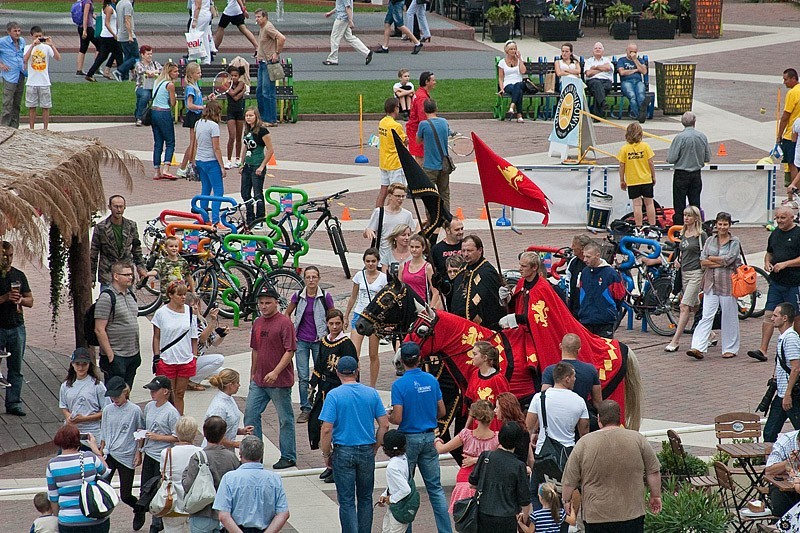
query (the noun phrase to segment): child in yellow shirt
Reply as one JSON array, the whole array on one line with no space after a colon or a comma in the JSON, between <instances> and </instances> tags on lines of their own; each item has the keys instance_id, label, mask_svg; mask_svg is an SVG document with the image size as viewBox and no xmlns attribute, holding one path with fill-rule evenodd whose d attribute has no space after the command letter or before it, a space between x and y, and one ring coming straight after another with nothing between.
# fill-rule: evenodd
<instances>
[{"instance_id":1,"label":"child in yellow shirt","mask_svg":"<svg viewBox=\"0 0 800 533\"><path fill-rule=\"evenodd\" d=\"M627 142L618 152L620 184L621 189L628 192L628 197L632 201L635 225L640 228L643 222L642 203L644 203L649 225L656 225L656 216L653 198L656 179L654 163L654 153L652 149L647 143L642 141L643 131L640 125L634 122L627 127L625 137Z\"/></svg>"}]
</instances>

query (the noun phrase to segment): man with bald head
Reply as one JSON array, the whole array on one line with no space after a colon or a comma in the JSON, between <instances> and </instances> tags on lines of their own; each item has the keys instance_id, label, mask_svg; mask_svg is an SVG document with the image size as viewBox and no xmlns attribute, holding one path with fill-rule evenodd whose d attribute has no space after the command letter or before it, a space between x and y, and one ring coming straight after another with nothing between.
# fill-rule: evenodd
<instances>
[{"instance_id":1,"label":"man with bald head","mask_svg":"<svg viewBox=\"0 0 800 533\"><path fill-rule=\"evenodd\" d=\"M775 212L775 220L777 227L770 235L764 261L764 269L770 273L771 282L769 288L762 327L762 333L761 344L758 350L747 351L747 355L759 361L765 362L774 326L771 320L772 311L783 302L789 302L797 313L800 308L800 228L795 224L793 211L787 207L779 207ZM795 315L794 328L800 332L800 315Z\"/></svg>"},{"instance_id":2,"label":"man with bald head","mask_svg":"<svg viewBox=\"0 0 800 533\"><path fill-rule=\"evenodd\" d=\"M592 57L588 58L585 63L585 72L586 84L589 91L593 98L592 109L592 114L606 118L609 107L606 101L606 94L611 90L613 78L613 65L610 59L604 55L604 45L600 42L596 42L593 47L593 53Z\"/></svg>"},{"instance_id":3,"label":"man with bald head","mask_svg":"<svg viewBox=\"0 0 800 533\"><path fill-rule=\"evenodd\" d=\"M649 103L649 98L644 80L648 70L648 66L644 63L640 61L638 53L638 45L630 42L626 49L626 55L617 60L616 65L621 84L621 90L625 97L629 99L630 103L630 117L636 119L641 123L645 123L647 110Z\"/></svg>"},{"instance_id":4,"label":"man with bald head","mask_svg":"<svg viewBox=\"0 0 800 533\"><path fill-rule=\"evenodd\" d=\"M675 137L670 145L667 157L667 162L674 165L673 192L673 206L675 211L673 217L673 223L677 225L683 225L683 212L686 208L688 196L688 204L700 208L700 196L702 188L701 170L705 163L710 161L710 147L706 136L695 129L696 117L692 112L685 112L680 120L685 129Z\"/></svg>"}]
</instances>

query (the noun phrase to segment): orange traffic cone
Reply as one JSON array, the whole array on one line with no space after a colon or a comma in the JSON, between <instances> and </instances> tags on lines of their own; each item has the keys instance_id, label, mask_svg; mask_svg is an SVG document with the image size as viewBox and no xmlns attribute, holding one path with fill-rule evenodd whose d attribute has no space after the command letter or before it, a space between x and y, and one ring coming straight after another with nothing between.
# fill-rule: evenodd
<instances>
[{"instance_id":1,"label":"orange traffic cone","mask_svg":"<svg viewBox=\"0 0 800 533\"><path fill-rule=\"evenodd\" d=\"M479 217L479 220L488 220L488 216L487 211L485 207L484 206L481 210Z\"/></svg>"},{"instance_id":2,"label":"orange traffic cone","mask_svg":"<svg viewBox=\"0 0 800 533\"><path fill-rule=\"evenodd\" d=\"M455 217L456 218L459 220L464 220L465 216L464 218L463 209L460 207L459 206L456 210Z\"/></svg>"},{"instance_id":3,"label":"orange traffic cone","mask_svg":"<svg viewBox=\"0 0 800 533\"><path fill-rule=\"evenodd\" d=\"M349 208L345 206L341 216L341 220L344 221L350 221L352 220Z\"/></svg>"},{"instance_id":4,"label":"orange traffic cone","mask_svg":"<svg viewBox=\"0 0 800 533\"><path fill-rule=\"evenodd\" d=\"M718 157L727 156L728 154L725 147L724 143L721 143L718 150L717 155Z\"/></svg>"},{"instance_id":5,"label":"orange traffic cone","mask_svg":"<svg viewBox=\"0 0 800 533\"><path fill-rule=\"evenodd\" d=\"M268 165L271 166L277 166L277 163L275 157L273 152L268 162Z\"/></svg>"}]
</instances>

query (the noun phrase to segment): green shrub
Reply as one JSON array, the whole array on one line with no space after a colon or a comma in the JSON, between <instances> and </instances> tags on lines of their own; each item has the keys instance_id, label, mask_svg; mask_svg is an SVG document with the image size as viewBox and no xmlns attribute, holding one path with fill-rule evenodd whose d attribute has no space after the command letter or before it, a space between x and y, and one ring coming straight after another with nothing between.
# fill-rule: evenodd
<instances>
[{"instance_id":1,"label":"green shrub","mask_svg":"<svg viewBox=\"0 0 800 533\"><path fill-rule=\"evenodd\" d=\"M687 453L685 459L687 472L684 472L679 458L675 455L667 441L662 441L662 450L656 454L661 464L661 471L662 475L677 475L702 476L708 474L708 465L703 461L694 455Z\"/></svg>"},{"instance_id":2,"label":"green shrub","mask_svg":"<svg viewBox=\"0 0 800 533\"><path fill-rule=\"evenodd\" d=\"M673 480L667 480L662 488L662 511L658 514L653 514L648 510L645 519L645 530L649 533L725 533L732 521L732 517L724 506L719 494L715 492L711 493L693 488L686 484L678 484Z\"/></svg>"}]
</instances>

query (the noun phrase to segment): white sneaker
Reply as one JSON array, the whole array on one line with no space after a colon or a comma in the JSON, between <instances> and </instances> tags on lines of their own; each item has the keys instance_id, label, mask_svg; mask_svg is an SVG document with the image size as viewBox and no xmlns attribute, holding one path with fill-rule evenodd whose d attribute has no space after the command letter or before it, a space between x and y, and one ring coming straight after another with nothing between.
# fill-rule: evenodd
<instances>
[{"instance_id":1,"label":"white sneaker","mask_svg":"<svg viewBox=\"0 0 800 533\"><path fill-rule=\"evenodd\" d=\"M233 161L233 167L237 168L242 166L242 164L239 159L240 158L235 158Z\"/></svg>"},{"instance_id":2,"label":"white sneaker","mask_svg":"<svg viewBox=\"0 0 800 533\"><path fill-rule=\"evenodd\" d=\"M5 378L1 376L0 377L0 387L5 388L9 388L11 385L9 381Z\"/></svg>"},{"instance_id":3,"label":"white sneaker","mask_svg":"<svg viewBox=\"0 0 800 533\"><path fill-rule=\"evenodd\" d=\"M224 167L227 171L228 170L232 168L232 162L229 160L228 159L224 165Z\"/></svg>"},{"instance_id":4,"label":"white sneaker","mask_svg":"<svg viewBox=\"0 0 800 533\"><path fill-rule=\"evenodd\" d=\"M187 174L187 170L185 169L178 168L176 172L176 175L181 178L186 178Z\"/></svg>"}]
</instances>

